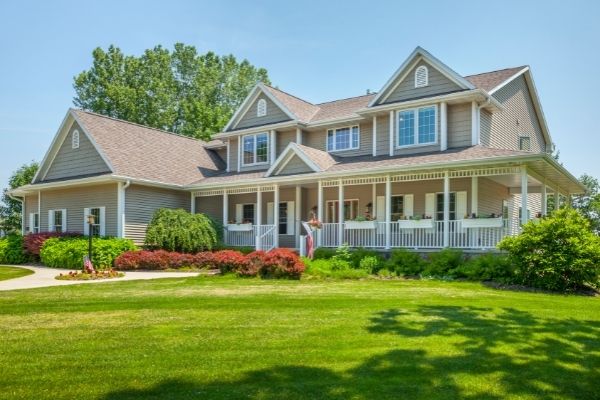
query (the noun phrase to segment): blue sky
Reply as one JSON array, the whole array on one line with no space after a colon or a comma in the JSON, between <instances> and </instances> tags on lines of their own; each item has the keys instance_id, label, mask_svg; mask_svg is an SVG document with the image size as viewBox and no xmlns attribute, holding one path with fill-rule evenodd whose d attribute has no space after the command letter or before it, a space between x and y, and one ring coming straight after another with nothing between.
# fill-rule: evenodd
<instances>
[{"instance_id":1,"label":"blue sky","mask_svg":"<svg viewBox=\"0 0 600 400\"><path fill-rule=\"evenodd\" d=\"M600 16L600 1L483 2L409 1L331 1L299 2L275 1L96 1L0 2L0 184L4 187L12 171L29 160L41 160L73 98L72 77L90 66L92 49L114 44L128 54L138 54L158 44L169 47L178 42L196 46L200 52L214 51L220 54L232 54L268 69L272 82L280 88L310 101L318 102L364 94L367 89L378 90L417 45L422 46L459 73L464 75L527 64L531 66L551 134L565 166L577 176L585 172L600 178L600 125L596 102L600 93L599 62L600 28L597 21Z\"/></svg>"}]
</instances>

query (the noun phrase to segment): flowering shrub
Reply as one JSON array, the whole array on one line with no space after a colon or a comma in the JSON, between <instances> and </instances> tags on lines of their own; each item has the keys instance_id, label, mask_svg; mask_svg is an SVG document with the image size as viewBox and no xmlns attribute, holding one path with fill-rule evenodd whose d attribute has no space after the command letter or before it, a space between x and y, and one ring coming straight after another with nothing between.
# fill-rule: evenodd
<instances>
[{"instance_id":1,"label":"flowering shrub","mask_svg":"<svg viewBox=\"0 0 600 400\"><path fill-rule=\"evenodd\" d=\"M71 271L66 274L60 274L54 279L61 280L90 280L107 279L123 277L124 273L109 269L110 270L89 272L83 271Z\"/></svg>"},{"instance_id":2,"label":"flowering shrub","mask_svg":"<svg viewBox=\"0 0 600 400\"><path fill-rule=\"evenodd\" d=\"M232 272L236 272L242 270L247 267L249 262L249 258L241 253L237 251L233 250L221 250L213 253L213 262L215 267L219 269L221 273Z\"/></svg>"},{"instance_id":3,"label":"flowering shrub","mask_svg":"<svg viewBox=\"0 0 600 400\"><path fill-rule=\"evenodd\" d=\"M79 233L73 232L42 232L40 233L31 233L24 236L23 245L26 254L27 254L36 260L39 260L40 252L42 247L46 240L50 238L63 237L79 237L83 236Z\"/></svg>"},{"instance_id":4,"label":"flowering shrub","mask_svg":"<svg viewBox=\"0 0 600 400\"><path fill-rule=\"evenodd\" d=\"M299 279L304 271L305 270L305 266L296 253L286 249L274 249L265 254L262 263L258 269L258 274L263 278L280 278Z\"/></svg>"}]
</instances>

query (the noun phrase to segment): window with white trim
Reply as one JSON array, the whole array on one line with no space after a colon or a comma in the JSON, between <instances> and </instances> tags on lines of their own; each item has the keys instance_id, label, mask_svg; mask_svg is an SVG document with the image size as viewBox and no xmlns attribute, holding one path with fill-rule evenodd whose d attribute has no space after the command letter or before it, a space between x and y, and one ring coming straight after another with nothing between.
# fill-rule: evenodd
<instances>
[{"instance_id":1,"label":"window with white trim","mask_svg":"<svg viewBox=\"0 0 600 400\"><path fill-rule=\"evenodd\" d=\"M56 232L66 232L66 209L60 209L58 210L49 210L48 217L48 223L49 231Z\"/></svg>"},{"instance_id":2,"label":"window with white trim","mask_svg":"<svg viewBox=\"0 0 600 400\"><path fill-rule=\"evenodd\" d=\"M427 67L422 65L417 68L415 72L415 88L424 87L428 85L428 69Z\"/></svg>"},{"instance_id":3,"label":"window with white trim","mask_svg":"<svg viewBox=\"0 0 600 400\"><path fill-rule=\"evenodd\" d=\"M35 233L39 233L40 231L40 224L39 213L30 213L30 232Z\"/></svg>"},{"instance_id":4,"label":"window with white trim","mask_svg":"<svg viewBox=\"0 0 600 400\"><path fill-rule=\"evenodd\" d=\"M243 136L242 138L243 148L242 164L245 166L264 164L268 162L269 148L269 137L267 133L260 133Z\"/></svg>"},{"instance_id":5,"label":"window with white trim","mask_svg":"<svg viewBox=\"0 0 600 400\"><path fill-rule=\"evenodd\" d=\"M104 222L100 206L95 208L90 208L89 211L89 215L93 215L94 217L94 224L91 225L91 234L94 236L101 236L103 231L102 226L103 228Z\"/></svg>"},{"instance_id":6,"label":"window with white trim","mask_svg":"<svg viewBox=\"0 0 600 400\"><path fill-rule=\"evenodd\" d=\"M255 206L254 204L243 204L242 207L242 223L249 223L254 224Z\"/></svg>"},{"instance_id":7,"label":"window with white trim","mask_svg":"<svg viewBox=\"0 0 600 400\"><path fill-rule=\"evenodd\" d=\"M78 149L80 144L80 135L78 130L74 130L72 134L72 149Z\"/></svg>"},{"instance_id":8,"label":"window with white trim","mask_svg":"<svg viewBox=\"0 0 600 400\"><path fill-rule=\"evenodd\" d=\"M360 136L359 125L354 126L327 130L327 151L331 152L338 151L358 149L359 147L359 138Z\"/></svg>"},{"instance_id":9,"label":"window with white trim","mask_svg":"<svg viewBox=\"0 0 600 400\"><path fill-rule=\"evenodd\" d=\"M524 151L531 151L531 138L527 136L520 136L519 139L519 150Z\"/></svg>"},{"instance_id":10,"label":"window with white trim","mask_svg":"<svg viewBox=\"0 0 600 400\"><path fill-rule=\"evenodd\" d=\"M394 195L392 196L391 197L391 219L392 221L396 221L404 218L404 196L402 195Z\"/></svg>"},{"instance_id":11,"label":"window with white trim","mask_svg":"<svg viewBox=\"0 0 600 400\"><path fill-rule=\"evenodd\" d=\"M402 147L415 145L432 144L437 141L437 106L429 106L416 109L398 111L397 116L397 147Z\"/></svg>"},{"instance_id":12,"label":"window with white trim","mask_svg":"<svg viewBox=\"0 0 600 400\"><path fill-rule=\"evenodd\" d=\"M267 104L265 99L259 99L257 103L257 117L259 117L266 116L267 112Z\"/></svg>"}]
</instances>

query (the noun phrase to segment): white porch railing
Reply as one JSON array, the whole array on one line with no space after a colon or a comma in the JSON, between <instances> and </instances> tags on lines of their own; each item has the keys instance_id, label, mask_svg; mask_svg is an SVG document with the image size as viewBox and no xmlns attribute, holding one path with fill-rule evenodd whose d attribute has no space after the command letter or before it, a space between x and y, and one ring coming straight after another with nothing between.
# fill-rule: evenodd
<instances>
[{"instance_id":1,"label":"white porch railing","mask_svg":"<svg viewBox=\"0 0 600 400\"><path fill-rule=\"evenodd\" d=\"M268 251L274 249L275 239L275 233L276 225L261 225L256 227L257 229L257 241L256 246L259 250Z\"/></svg>"},{"instance_id":2,"label":"white porch railing","mask_svg":"<svg viewBox=\"0 0 600 400\"><path fill-rule=\"evenodd\" d=\"M504 219L502 227L488 228L462 228L462 220L453 220L448 222L449 240L448 247L467 249L486 249L495 248L502 238L508 235L514 235L519 232L518 221L512 222ZM417 249L440 248L444 248L444 221L432 221L432 228L407 228L398 221L390 222L390 248L400 247ZM386 223L376 221L374 229L349 229L344 225L342 231L343 238L342 243L347 243L350 247L385 248L386 244ZM322 227L317 233L321 238L321 247L338 247L340 243L339 236L339 223L324 223Z\"/></svg>"},{"instance_id":3,"label":"white porch railing","mask_svg":"<svg viewBox=\"0 0 600 400\"><path fill-rule=\"evenodd\" d=\"M247 230L228 230L227 226L225 226L225 243L231 246L244 247L254 247L257 249L268 251L274 247L275 239L275 225L272 224L268 225L252 225L251 229Z\"/></svg>"}]
</instances>

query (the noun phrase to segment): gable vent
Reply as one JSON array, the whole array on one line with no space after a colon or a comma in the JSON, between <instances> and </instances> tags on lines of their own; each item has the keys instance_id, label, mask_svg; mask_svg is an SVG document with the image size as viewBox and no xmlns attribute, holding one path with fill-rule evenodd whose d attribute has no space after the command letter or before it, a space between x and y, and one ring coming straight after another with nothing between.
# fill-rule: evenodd
<instances>
[{"instance_id":1,"label":"gable vent","mask_svg":"<svg viewBox=\"0 0 600 400\"><path fill-rule=\"evenodd\" d=\"M257 117L261 117L266 115L267 113L267 104L265 99L260 99L257 103Z\"/></svg>"},{"instance_id":2,"label":"gable vent","mask_svg":"<svg viewBox=\"0 0 600 400\"><path fill-rule=\"evenodd\" d=\"M415 88L424 87L428 85L428 68L425 66L420 66L416 69L415 74Z\"/></svg>"},{"instance_id":3,"label":"gable vent","mask_svg":"<svg viewBox=\"0 0 600 400\"><path fill-rule=\"evenodd\" d=\"M74 130L72 134L72 149L79 149L80 139L78 130Z\"/></svg>"}]
</instances>

